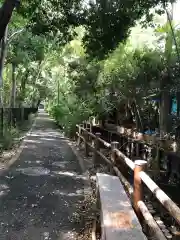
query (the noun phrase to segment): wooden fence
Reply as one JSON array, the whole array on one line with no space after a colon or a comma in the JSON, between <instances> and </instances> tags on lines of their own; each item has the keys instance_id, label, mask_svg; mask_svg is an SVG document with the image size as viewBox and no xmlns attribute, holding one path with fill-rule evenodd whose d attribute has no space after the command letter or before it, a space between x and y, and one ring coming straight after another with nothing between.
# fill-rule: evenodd
<instances>
[{"instance_id":1,"label":"wooden fence","mask_svg":"<svg viewBox=\"0 0 180 240\"><path fill-rule=\"evenodd\" d=\"M146 172L147 161L143 160L137 160L134 162L118 149L119 142L113 142L109 143L102 139L100 133L96 133L94 134L82 125L77 125L78 130L77 135L77 143L79 146L81 142L84 142L85 150L85 155L88 156L90 151L93 152L93 164L95 165L99 163L99 159L103 159L110 167L113 171L120 179L124 185L131 196L132 204L137 215L141 220L143 216L143 218L154 234L158 239L164 239L160 230L157 224L148 210L144 202L143 185L145 185L148 189L155 197L168 212L170 216L174 219L180 227L180 208L168 197L166 193L162 191L159 187L149 176ZM133 171L133 188L125 176L125 171L127 171L127 168ZM110 157L106 157L100 150L102 146L107 149L109 149Z\"/></svg>"},{"instance_id":2,"label":"wooden fence","mask_svg":"<svg viewBox=\"0 0 180 240\"><path fill-rule=\"evenodd\" d=\"M151 167L151 173L157 175L158 172L161 173L161 177L163 178L163 184L168 184L168 182L180 181L180 155L178 149L180 145L180 140L175 139L168 140L170 139L162 139L155 135L148 135L137 132L133 129L129 129L111 124L106 123L103 128L99 125L92 123L92 121L88 121L83 124L84 128L88 128L94 132L102 132L101 138L108 142L117 141L119 142L120 150L128 157L133 160L138 159L143 159L148 161L148 165L152 166ZM149 173L150 172L150 168L148 168Z\"/></svg>"}]
</instances>

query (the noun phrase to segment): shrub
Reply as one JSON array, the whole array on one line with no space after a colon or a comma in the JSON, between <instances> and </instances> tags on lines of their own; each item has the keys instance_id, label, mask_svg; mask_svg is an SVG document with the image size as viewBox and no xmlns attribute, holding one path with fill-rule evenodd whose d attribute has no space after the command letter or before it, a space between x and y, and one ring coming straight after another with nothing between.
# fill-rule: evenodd
<instances>
[{"instance_id":1,"label":"shrub","mask_svg":"<svg viewBox=\"0 0 180 240\"><path fill-rule=\"evenodd\" d=\"M72 137L75 135L76 131L76 124L82 123L82 121L87 119L90 116L91 112L87 105L84 104L77 101L72 101L74 102L68 103L62 102L59 104L47 107L47 109L51 116L56 120L57 124L61 126L62 127L64 132L67 136Z\"/></svg>"},{"instance_id":2,"label":"shrub","mask_svg":"<svg viewBox=\"0 0 180 240\"><path fill-rule=\"evenodd\" d=\"M3 137L1 137L1 149L6 150L11 149L14 143L14 139L18 137L19 136L18 131L17 129L13 128L9 129L11 128L5 128Z\"/></svg>"}]
</instances>

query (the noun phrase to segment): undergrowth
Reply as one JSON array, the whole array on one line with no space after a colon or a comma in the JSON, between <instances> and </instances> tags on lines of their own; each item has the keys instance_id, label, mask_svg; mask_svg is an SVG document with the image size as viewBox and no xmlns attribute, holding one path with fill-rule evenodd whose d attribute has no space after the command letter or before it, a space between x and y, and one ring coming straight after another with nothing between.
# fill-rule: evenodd
<instances>
[{"instance_id":1,"label":"undergrowth","mask_svg":"<svg viewBox=\"0 0 180 240\"><path fill-rule=\"evenodd\" d=\"M4 124L3 133L3 135L1 132L0 141L0 151L12 149L14 145L15 144L19 142L20 142L22 135L24 135L24 133L28 131L31 127L35 116L34 115L30 115L28 120L25 121L20 124L19 122L16 126L16 127L9 126L6 124Z\"/></svg>"},{"instance_id":2,"label":"undergrowth","mask_svg":"<svg viewBox=\"0 0 180 240\"><path fill-rule=\"evenodd\" d=\"M69 137L73 137L75 135L76 131L76 125L81 123L88 118L91 112L89 108L86 106L77 102L75 102L68 106L65 102L62 102L62 103L55 105L50 105L46 108L49 113L55 120L59 127L61 127L66 135Z\"/></svg>"}]
</instances>

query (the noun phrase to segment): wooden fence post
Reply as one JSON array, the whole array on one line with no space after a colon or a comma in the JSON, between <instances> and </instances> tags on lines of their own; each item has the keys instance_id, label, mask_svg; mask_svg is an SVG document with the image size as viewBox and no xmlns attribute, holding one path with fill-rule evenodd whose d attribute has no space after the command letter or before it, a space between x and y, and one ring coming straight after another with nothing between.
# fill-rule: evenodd
<instances>
[{"instance_id":1,"label":"wooden fence post","mask_svg":"<svg viewBox=\"0 0 180 240\"><path fill-rule=\"evenodd\" d=\"M122 149L123 142L122 138L122 134L120 134L119 144L121 151Z\"/></svg>"},{"instance_id":2,"label":"wooden fence post","mask_svg":"<svg viewBox=\"0 0 180 240\"><path fill-rule=\"evenodd\" d=\"M85 155L87 158L89 154L88 143L87 145L88 141L88 134L85 130L84 132L83 136L84 134L84 138L85 142L84 140L85 150Z\"/></svg>"},{"instance_id":3,"label":"wooden fence post","mask_svg":"<svg viewBox=\"0 0 180 240\"><path fill-rule=\"evenodd\" d=\"M77 139L77 145L80 146L81 142L81 137L80 137L82 134L82 129L80 125L78 125L78 131L79 135Z\"/></svg>"},{"instance_id":4,"label":"wooden fence post","mask_svg":"<svg viewBox=\"0 0 180 240\"><path fill-rule=\"evenodd\" d=\"M111 142L111 162L114 164L116 161L116 152L115 154L114 149L117 149L119 144L119 142Z\"/></svg>"},{"instance_id":5,"label":"wooden fence post","mask_svg":"<svg viewBox=\"0 0 180 240\"><path fill-rule=\"evenodd\" d=\"M139 157L140 153L139 155L139 143L140 142L136 141L136 146L135 144L136 148L136 157Z\"/></svg>"},{"instance_id":6,"label":"wooden fence post","mask_svg":"<svg viewBox=\"0 0 180 240\"><path fill-rule=\"evenodd\" d=\"M109 166L109 171L112 175L114 172L113 167L111 166L115 165L116 161L116 152L113 150L118 149L119 142L114 142L116 141L112 142L111 143L111 159L112 165Z\"/></svg>"},{"instance_id":7,"label":"wooden fence post","mask_svg":"<svg viewBox=\"0 0 180 240\"><path fill-rule=\"evenodd\" d=\"M130 158L131 156L131 143L132 145L131 139L129 136L127 139L127 145L126 149L127 153L126 151L128 157Z\"/></svg>"},{"instance_id":8,"label":"wooden fence post","mask_svg":"<svg viewBox=\"0 0 180 240\"><path fill-rule=\"evenodd\" d=\"M90 127L90 131L92 134L93 122L93 117L90 117L89 120Z\"/></svg>"},{"instance_id":9,"label":"wooden fence post","mask_svg":"<svg viewBox=\"0 0 180 240\"><path fill-rule=\"evenodd\" d=\"M126 136L123 136L122 147L122 151L126 156L127 153L127 149L126 151L127 145L127 140Z\"/></svg>"},{"instance_id":10,"label":"wooden fence post","mask_svg":"<svg viewBox=\"0 0 180 240\"><path fill-rule=\"evenodd\" d=\"M139 157L143 160L144 160L148 159L146 157L146 148L147 148L145 144L142 144L141 152L141 156Z\"/></svg>"},{"instance_id":11,"label":"wooden fence post","mask_svg":"<svg viewBox=\"0 0 180 240\"><path fill-rule=\"evenodd\" d=\"M136 213L139 218L141 218L142 215L141 214L140 210L138 206L138 202L141 201L143 201L143 186L141 178L139 172L140 174L140 172L145 170L147 165L147 161L143 160L137 160L135 161L134 178L134 194L133 192L134 208Z\"/></svg>"},{"instance_id":12,"label":"wooden fence post","mask_svg":"<svg viewBox=\"0 0 180 240\"><path fill-rule=\"evenodd\" d=\"M131 138L131 142L130 155L131 160L134 156L134 140L135 139Z\"/></svg>"},{"instance_id":13,"label":"wooden fence post","mask_svg":"<svg viewBox=\"0 0 180 240\"><path fill-rule=\"evenodd\" d=\"M99 137L100 139L101 133L95 133L96 137L94 140L94 149L93 158L93 162L94 166L97 164L98 160L98 156L97 151L101 150L100 149L100 143L98 139Z\"/></svg>"}]
</instances>

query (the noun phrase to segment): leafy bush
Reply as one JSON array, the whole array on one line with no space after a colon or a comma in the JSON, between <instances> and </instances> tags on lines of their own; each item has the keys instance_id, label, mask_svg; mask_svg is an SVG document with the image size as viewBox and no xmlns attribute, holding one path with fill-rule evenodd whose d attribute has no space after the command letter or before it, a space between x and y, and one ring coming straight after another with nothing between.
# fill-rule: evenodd
<instances>
[{"instance_id":1,"label":"leafy bush","mask_svg":"<svg viewBox=\"0 0 180 240\"><path fill-rule=\"evenodd\" d=\"M52 77L50 83L52 91L49 108L49 112L64 129L65 133L72 136L75 132L76 124L86 120L89 116L93 116L101 120L108 117L115 109L119 110L124 103L129 107L134 118L141 123L146 119L150 121L157 118L156 106L151 106L151 116L144 111L149 107L149 102L145 98L150 95L159 93L161 80L165 77L163 73L167 71L167 63L165 54L163 49L155 46L155 48L144 46L137 48L128 40L119 44L116 49L108 53L103 60L94 58L93 60L84 55L80 54L80 51L74 52L73 44L67 45L68 51L63 52L61 61L57 61L56 66L52 71ZM169 90L177 89L179 78L175 70L180 66L177 63L177 58L173 54L168 69L172 71L168 84ZM123 110L120 114L128 114ZM81 41L78 45L82 48ZM118 116L119 120L122 117Z\"/></svg>"},{"instance_id":2,"label":"leafy bush","mask_svg":"<svg viewBox=\"0 0 180 240\"><path fill-rule=\"evenodd\" d=\"M77 102L79 101L74 101L70 104L64 101L56 105L50 105L47 109L50 114L56 121L58 125L62 127L64 132L67 136L72 137L75 135L76 131L76 124L78 124L82 123L82 121L87 119L91 114L92 113L91 109L88 108L88 106L82 103Z\"/></svg>"},{"instance_id":3,"label":"leafy bush","mask_svg":"<svg viewBox=\"0 0 180 240\"><path fill-rule=\"evenodd\" d=\"M14 128L6 128L4 131L4 135L5 136L1 137L1 149L6 150L11 149L14 143L14 139L18 137L19 135L18 130Z\"/></svg>"}]
</instances>

